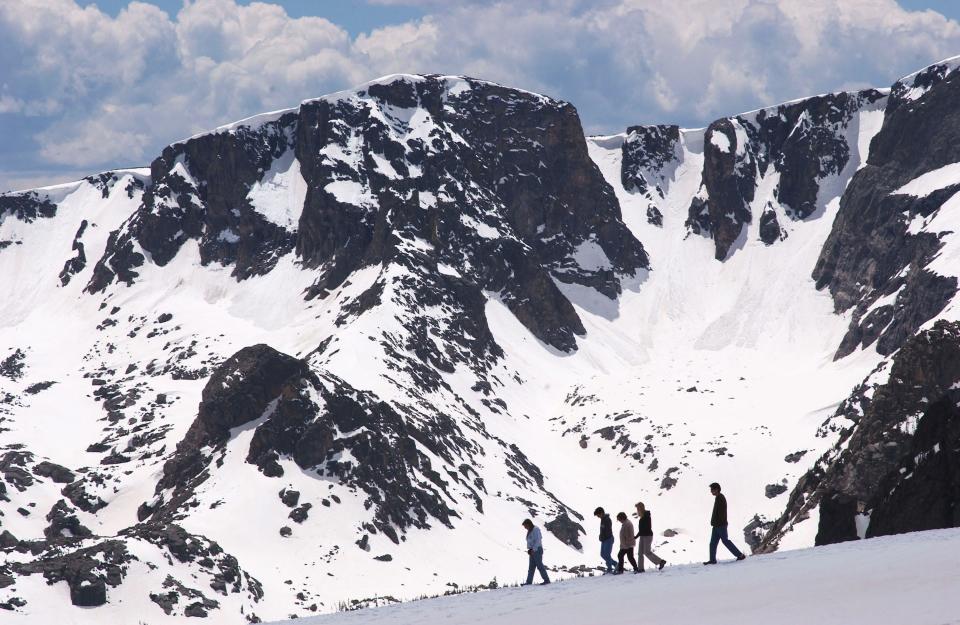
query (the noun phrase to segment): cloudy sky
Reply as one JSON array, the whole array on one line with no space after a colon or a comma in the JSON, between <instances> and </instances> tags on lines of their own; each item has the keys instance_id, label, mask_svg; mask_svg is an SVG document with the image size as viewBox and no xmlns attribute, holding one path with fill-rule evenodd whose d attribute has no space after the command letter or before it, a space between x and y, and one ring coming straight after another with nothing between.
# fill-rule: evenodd
<instances>
[{"instance_id":1,"label":"cloudy sky","mask_svg":"<svg viewBox=\"0 0 960 625\"><path fill-rule=\"evenodd\" d=\"M147 165L169 142L255 113L282 108L394 72L467 74L543 93L575 103L588 133L616 133L631 124L669 122L698 127L715 118L806 95L865 86L887 86L899 76L960 52L960 1L938 0L521 0L502 2L475 0L161 0L0 0L0 191L61 182L111 168Z\"/></svg>"}]
</instances>

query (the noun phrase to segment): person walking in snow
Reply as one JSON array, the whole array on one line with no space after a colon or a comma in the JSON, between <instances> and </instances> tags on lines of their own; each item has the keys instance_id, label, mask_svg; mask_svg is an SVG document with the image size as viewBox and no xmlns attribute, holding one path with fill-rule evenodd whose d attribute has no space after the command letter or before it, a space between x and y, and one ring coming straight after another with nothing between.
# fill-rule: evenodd
<instances>
[{"instance_id":1,"label":"person walking in snow","mask_svg":"<svg viewBox=\"0 0 960 625\"><path fill-rule=\"evenodd\" d=\"M605 565L607 573L614 572L617 564L615 560L611 557L614 540L612 529L612 520L602 507L597 507L593 515L600 519L600 531L599 538L601 545L600 553Z\"/></svg>"},{"instance_id":2,"label":"person walking in snow","mask_svg":"<svg viewBox=\"0 0 960 625\"><path fill-rule=\"evenodd\" d=\"M728 539L727 526L727 503L725 497L721 492L721 486L715 482L710 484L710 491L715 499L711 520L712 532L710 544L710 559L703 564L707 565L716 564L716 555L717 547L720 542L740 561L747 557Z\"/></svg>"},{"instance_id":3,"label":"person walking in snow","mask_svg":"<svg viewBox=\"0 0 960 625\"><path fill-rule=\"evenodd\" d=\"M618 561L617 574L622 574L624 571L624 557L626 556L629 560L635 573L640 573L639 569L633 553L635 545L634 527L632 523L624 512L619 512L616 519L621 523L620 532L620 549L618 553Z\"/></svg>"},{"instance_id":4,"label":"person walking in snow","mask_svg":"<svg viewBox=\"0 0 960 625\"><path fill-rule=\"evenodd\" d=\"M522 522L522 526L526 529L526 542L529 559L528 575L526 581L523 585L532 585L535 571L539 571L542 578L542 585L551 584L545 567L543 563L543 556L542 535L540 529L534 525L530 519L526 519Z\"/></svg>"},{"instance_id":5,"label":"person walking in snow","mask_svg":"<svg viewBox=\"0 0 960 625\"><path fill-rule=\"evenodd\" d=\"M645 506L641 501L635 504L638 519L637 532L636 537L638 541L638 548L637 555L639 563L639 572L644 572L644 558L649 558L651 562L658 566L658 570L662 570L667 562L652 552L653 533L652 528L652 520L650 511L646 510Z\"/></svg>"}]
</instances>

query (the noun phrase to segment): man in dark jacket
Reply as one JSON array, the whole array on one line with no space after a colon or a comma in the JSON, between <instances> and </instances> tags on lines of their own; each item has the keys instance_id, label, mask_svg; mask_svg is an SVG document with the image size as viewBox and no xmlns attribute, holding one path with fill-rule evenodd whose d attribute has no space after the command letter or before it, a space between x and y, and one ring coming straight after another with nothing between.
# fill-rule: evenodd
<instances>
[{"instance_id":1,"label":"man in dark jacket","mask_svg":"<svg viewBox=\"0 0 960 625\"><path fill-rule=\"evenodd\" d=\"M529 559L528 575L526 581L523 585L532 585L535 571L539 571L542 578L542 585L551 584L545 567L543 564L543 556L542 535L540 529L534 525L531 520L526 519L522 522L522 526L526 529L526 542Z\"/></svg>"},{"instance_id":2,"label":"man in dark jacket","mask_svg":"<svg viewBox=\"0 0 960 625\"><path fill-rule=\"evenodd\" d=\"M712 533L710 544L710 558L704 565L716 564L716 553L719 542L722 542L727 549L735 556L738 561L745 559L746 556L729 540L727 530L727 505L725 497L721 492L721 488L719 484L715 482L710 485L710 491L715 498L715 501L711 518Z\"/></svg>"},{"instance_id":3,"label":"man in dark jacket","mask_svg":"<svg viewBox=\"0 0 960 625\"><path fill-rule=\"evenodd\" d=\"M612 550L614 543L614 538L612 530L612 520L602 507L597 507L594 513L595 517L600 518L600 531L599 538L601 545L601 557L604 561L607 573L613 573L617 567L617 563L612 557Z\"/></svg>"}]
</instances>

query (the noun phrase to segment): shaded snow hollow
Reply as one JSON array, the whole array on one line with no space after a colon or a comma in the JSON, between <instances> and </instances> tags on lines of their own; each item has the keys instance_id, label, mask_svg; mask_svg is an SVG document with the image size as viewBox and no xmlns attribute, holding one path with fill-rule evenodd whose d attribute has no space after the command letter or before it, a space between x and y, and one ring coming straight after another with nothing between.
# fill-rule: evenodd
<instances>
[{"instance_id":1,"label":"shaded snow hollow","mask_svg":"<svg viewBox=\"0 0 960 625\"><path fill-rule=\"evenodd\" d=\"M549 623L553 625L583 625L589 623L669 623L673 625L760 625L769 623L835 625L866 623L873 625L946 625L960 623L960 613L957 609L955 577L960 553L960 528L916 533L752 557L741 563L729 561L708 568L698 564L670 567L659 573L573 579L541 587L515 588L446 597L325 616L279 622L274 625L414 625L525 625L529 623ZM517 578L524 574L525 560L521 552L517 558Z\"/></svg>"}]
</instances>

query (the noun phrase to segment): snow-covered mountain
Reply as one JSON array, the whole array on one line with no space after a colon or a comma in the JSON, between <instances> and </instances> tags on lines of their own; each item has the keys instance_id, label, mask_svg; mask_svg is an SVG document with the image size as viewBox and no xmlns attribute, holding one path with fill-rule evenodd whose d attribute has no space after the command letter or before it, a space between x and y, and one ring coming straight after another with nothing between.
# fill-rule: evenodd
<instances>
[{"instance_id":1,"label":"snow-covered mountain","mask_svg":"<svg viewBox=\"0 0 960 625\"><path fill-rule=\"evenodd\" d=\"M528 515L544 526L548 564L571 573L596 564L593 507L628 511L641 498L655 514L658 552L673 563L703 558L709 529L709 481L720 481L730 502L731 524L754 549L771 550L956 522L893 513L925 497L952 511L951 488L916 490L901 465L914 457L931 476L950 476L955 405L958 243L952 242L952 196L960 187L960 108L952 103L960 76L952 60L903 79L890 90L827 94L716 121L704 130L637 126L615 136L585 138L574 106L536 94L464 77L396 75L174 143L146 169L109 172L65 185L0 196L0 547L0 605L40 619L176 621L180 617L274 619L441 592L453 586L516 579L525 564L520 521Z\"/></svg>"}]
</instances>

